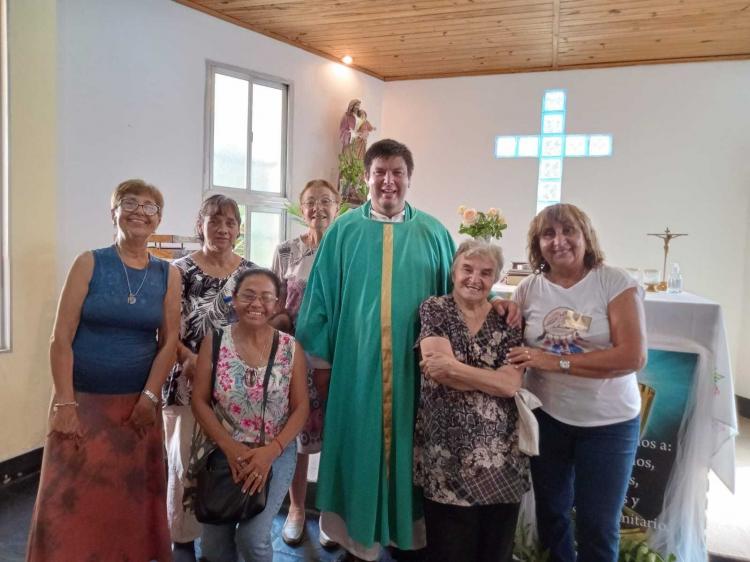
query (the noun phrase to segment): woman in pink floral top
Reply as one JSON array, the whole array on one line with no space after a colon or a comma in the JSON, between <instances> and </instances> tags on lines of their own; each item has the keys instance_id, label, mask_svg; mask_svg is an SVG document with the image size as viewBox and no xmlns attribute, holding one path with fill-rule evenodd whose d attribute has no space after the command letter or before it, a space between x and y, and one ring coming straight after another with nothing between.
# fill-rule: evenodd
<instances>
[{"instance_id":1,"label":"woman in pink floral top","mask_svg":"<svg viewBox=\"0 0 750 562\"><path fill-rule=\"evenodd\" d=\"M211 389L213 334L209 333L201 344L193 386L192 409L206 439L197 439L190 470L191 475L197 472L201 462L218 446L226 456L236 482L242 482L244 491L255 493L264 486L272 464L273 470L265 510L253 518L236 524L215 525L203 524L202 554L211 561L237 561L239 556L246 561L272 561L271 526L291 482L296 462L296 437L308 416L309 409L304 352L291 335L279 333L278 347L273 357L269 357L276 330L267 322L274 314L280 291L280 280L271 270L250 267L238 276L233 296L238 321L223 331L217 364L215 386ZM263 381L269 359L273 361L267 392L265 415L262 409ZM262 423L264 427L265 442L260 444Z\"/></svg>"}]
</instances>

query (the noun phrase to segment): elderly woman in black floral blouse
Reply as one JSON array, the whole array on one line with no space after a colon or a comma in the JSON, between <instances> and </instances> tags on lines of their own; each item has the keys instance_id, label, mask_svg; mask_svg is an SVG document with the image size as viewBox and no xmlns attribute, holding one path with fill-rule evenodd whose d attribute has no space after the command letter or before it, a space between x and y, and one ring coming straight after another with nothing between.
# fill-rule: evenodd
<instances>
[{"instance_id":1,"label":"elderly woman in black floral blouse","mask_svg":"<svg viewBox=\"0 0 750 562\"><path fill-rule=\"evenodd\" d=\"M528 457L519 450L518 413L513 396L521 387L522 372L504 361L508 348L522 344L522 332L518 329L509 327L487 300L492 285L498 280L502 266L501 248L482 241L470 240L461 244L454 258L452 269L453 290L451 294L427 299L420 307L421 331L418 342L421 358L421 395L416 425L414 463L415 483L423 488L428 555L430 561L508 561L512 559L513 540L521 497L530 487Z\"/></svg>"}]
</instances>

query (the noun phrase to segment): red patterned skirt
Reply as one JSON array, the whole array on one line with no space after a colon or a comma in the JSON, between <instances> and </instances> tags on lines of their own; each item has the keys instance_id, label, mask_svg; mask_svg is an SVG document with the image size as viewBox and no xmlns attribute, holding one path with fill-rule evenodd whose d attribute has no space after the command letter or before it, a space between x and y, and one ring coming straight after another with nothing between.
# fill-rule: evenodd
<instances>
[{"instance_id":1,"label":"red patterned skirt","mask_svg":"<svg viewBox=\"0 0 750 562\"><path fill-rule=\"evenodd\" d=\"M31 525L27 555L27 561L49 562L92 561L171 562L171 546L166 515L166 481L160 416L142 439L125 424L140 394L112 395L77 393L78 412L85 436L81 443L52 434L46 440L39 489Z\"/></svg>"}]
</instances>

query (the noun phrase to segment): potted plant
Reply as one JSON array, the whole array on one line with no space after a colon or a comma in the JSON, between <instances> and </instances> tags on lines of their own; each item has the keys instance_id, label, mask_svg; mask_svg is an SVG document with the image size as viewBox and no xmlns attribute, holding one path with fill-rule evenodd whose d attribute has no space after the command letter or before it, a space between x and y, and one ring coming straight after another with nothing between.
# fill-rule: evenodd
<instances>
[{"instance_id":1,"label":"potted plant","mask_svg":"<svg viewBox=\"0 0 750 562\"><path fill-rule=\"evenodd\" d=\"M343 201L351 205L361 205L366 200L368 189L364 178L365 172L363 161L351 150L344 150L339 156L339 188Z\"/></svg>"}]
</instances>

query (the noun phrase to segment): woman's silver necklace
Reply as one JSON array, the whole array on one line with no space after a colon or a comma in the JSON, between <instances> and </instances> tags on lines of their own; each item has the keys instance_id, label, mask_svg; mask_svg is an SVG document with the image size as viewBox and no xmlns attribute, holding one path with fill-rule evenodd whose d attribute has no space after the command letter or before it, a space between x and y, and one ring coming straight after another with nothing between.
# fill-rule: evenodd
<instances>
[{"instance_id":1,"label":"woman's silver necklace","mask_svg":"<svg viewBox=\"0 0 750 562\"><path fill-rule=\"evenodd\" d=\"M267 358L270 352L270 349L272 337L268 338L266 344L261 346L258 350L259 354L259 359L257 364L260 366L264 366L264 358Z\"/></svg>"},{"instance_id":2,"label":"woman's silver necklace","mask_svg":"<svg viewBox=\"0 0 750 562\"><path fill-rule=\"evenodd\" d=\"M137 296L141 290L144 284L149 272L150 258L146 268L146 272L137 290L133 293L129 279L127 269L121 256L119 250L116 245L116 251L121 263L125 275L128 288L128 294L127 301L129 305L135 304L137 300Z\"/></svg>"}]
</instances>

